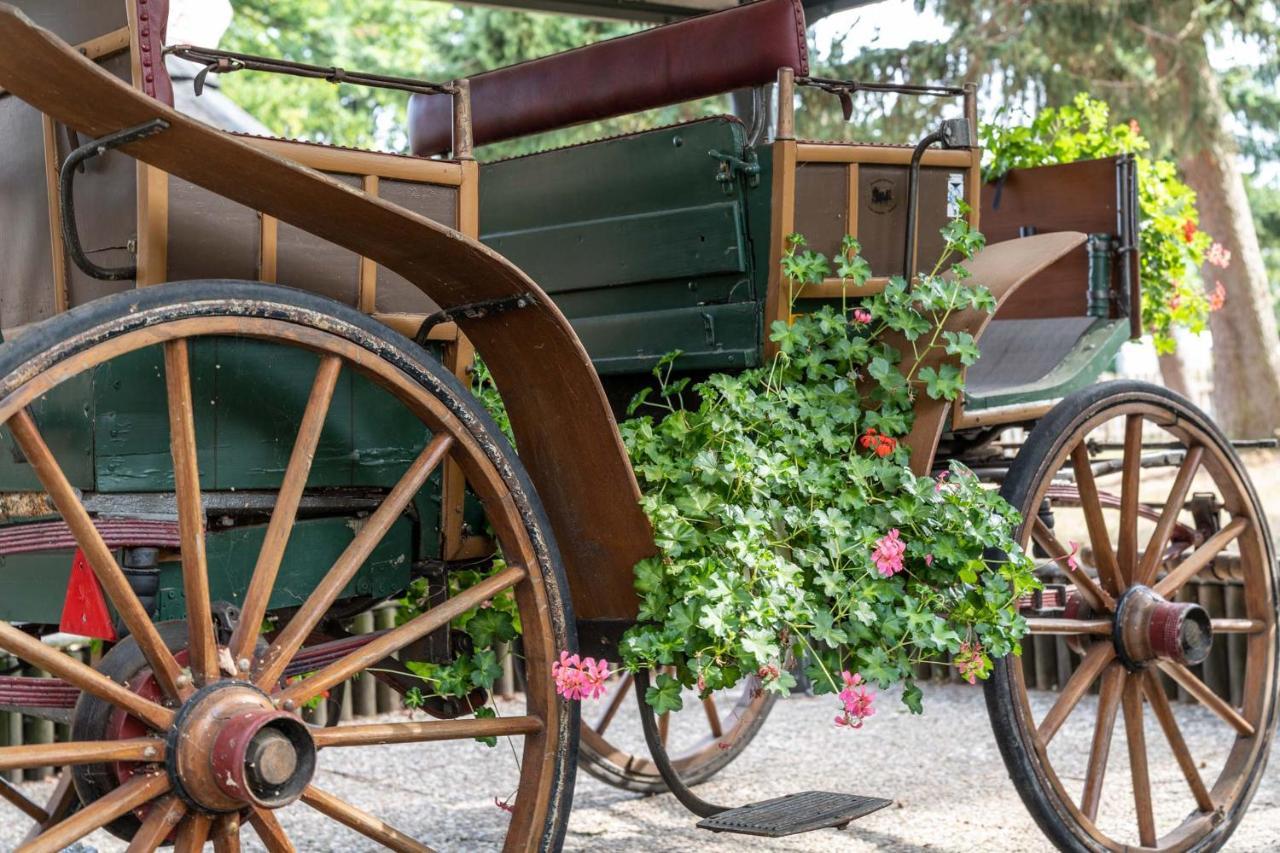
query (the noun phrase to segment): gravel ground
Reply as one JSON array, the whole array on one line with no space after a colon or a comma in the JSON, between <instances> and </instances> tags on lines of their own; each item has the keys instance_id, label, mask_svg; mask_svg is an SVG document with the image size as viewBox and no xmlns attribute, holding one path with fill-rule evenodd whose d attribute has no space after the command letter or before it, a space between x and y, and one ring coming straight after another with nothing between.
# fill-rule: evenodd
<instances>
[{"instance_id":1,"label":"gravel ground","mask_svg":"<svg viewBox=\"0 0 1280 853\"><path fill-rule=\"evenodd\" d=\"M880 696L880 710L860 732L837 730L832 724L832 698L795 698L778 703L760 735L741 758L698 792L712 801L740 804L809 788L892 797L895 806L856 822L846 832L826 831L775 841L715 835L694 828L695 821L670 796L646 797L614 790L580 773L565 849L587 851L676 851L748 849L766 851L1039 851L1050 849L1023 808L1006 775L990 731L981 690L961 685L932 685L927 688L924 717L912 717L892 695ZM506 797L514 787L514 761L509 748L485 749L466 744L426 744L325 752L316 783L442 850L477 851L496 848L506 819L493 797ZM1251 809L1227 849L1247 853L1280 849L1280 765L1269 768ZM300 851L363 851L371 848L363 838L297 804L279 813ZM1152 752L1158 818L1184 813L1190 796L1166 753ZM1223 725L1214 718L1187 707L1179 711L1185 735L1197 759L1210 765L1221 750ZM1056 748L1087 752L1089 696L1054 743ZM24 820L6 805L0 807L0 849L11 849L25 830ZM1128 769L1122 735L1117 737L1111 760L1112 779L1127 779ZM85 845L106 853L125 849L118 841L98 832ZM1127 818L1128 803L1114 803L1114 796L1104 802L1103 817ZM636 725L629 702L614 726ZM1164 745L1148 714L1148 744ZM32 796L47 796L48 784L27 784ZM262 849L250 841L247 850Z\"/></svg>"}]
</instances>

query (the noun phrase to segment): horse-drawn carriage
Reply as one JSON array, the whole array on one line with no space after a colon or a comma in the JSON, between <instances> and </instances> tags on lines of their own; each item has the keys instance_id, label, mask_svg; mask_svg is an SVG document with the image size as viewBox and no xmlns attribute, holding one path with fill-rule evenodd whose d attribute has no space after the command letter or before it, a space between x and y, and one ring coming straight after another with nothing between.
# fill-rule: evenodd
<instances>
[{"instance_id":1,"label":"horse-drawn carriage","mask_svg":"<svg viewBox=\"0 0 1280 853\"><path fill-rule=\"evenodd\" d=\"M955 405L921 397L907 445L917 474L958 459L993 478L1023 517L1019 539L1066 563L1065 529L1087 533L1086 568L1020 603L1032 633L1062 636L1080 662L1049 702L1028 692L1017 658L998 662L986 690L998 740L1014 782L1045 833L1063 849L1216 849L1237 825L1260 779L1276 719L1276 599L1273 546L1247 473L1220 432L1194 407L1163 389L1131 383L1092 384L1139 327L1134 175L1127 157L1011 174L998 188L981 186L971 88L882 86L892 93L956 98L961 114L915 146L797 141L792 104L797 86L848 96L859 84L808 77L803 14L794 0L767 0L447 84L343 73L341 79L404 90L411 99L411 157L220 133L174 111L164 61L164 2L21 2L0 7L1 230L0 347L0 649L54 677L0 676L0 705L69 724L69 742L0 749L0 768L62 768L55 796L45 805L0 782L0 795L34 819L24 850L57 850L104 826L139 849L238 849L242 822L274 850L293 849L274 811L296 800L394 850L428 848L314 783L318 751L502 737L521 744L507 849L555 848L563 839L581 744L586 769L624 788L672 791L716 829L774 834L846 823L884 800L812 793L761 808L724 809L702 802L685 784L709 778L744 748L769 711L769 699L746 690L725 718L708 697L678 717L706 720L708 738L667 751L668 720L639 704L651 760L617 742L609 728L627 684L586 724L549 675L562 651L611 655L636 614L632 567L656 549L614 416L648 371L673 349L684 372L740 371L772 356L766 330L792 310L780 266L788 234L799 231L827 253L856 234L874 274L857 293L835 280L805 287L798 305L865 296L938 257L937 230L962 210L993 239L968 268L999 302L995 315L958 311L947 323L980 338L982 353ZM308 727L300 711L330 688L366 671L405 693L417 682L402 660L448 661L462 650L448 630L454 620L505 595L519 618L525 687L522 713L473 714L487 696L423 701L433 720ZM479 165L472 146L737 90L756 90L753 115L700 120ZM1144 723L1146 705L1168 741L1187 808L1155 810ZM1206 572L1242 589L1245 615L1231 619L1177 599L1189 580ZM346 620L417 585L425 604L394 629L349 636ZM1193 671L1222 635L1240 646L1243 690L1223 697ZM474 352L481 353L506 406L518 456L464 384ZM179 52L217 72L253 68L324 76L316 69L197 48ZM1193 755L1178 727L1180 714L1216 713L1226 739L1211 756ZM110 648L90 667L43 642L59 631L101 637ZM1123 710L1131 779L1104 787L1113 730ZM1087 755L1050 748L1067 722L1094 732ZM1196 703L1170 703L1162 672ZM1018 447L1000 443L1010 426L1031 428ZM457 784L459 800L490 797Z\"/></svg>"}]
</instances>

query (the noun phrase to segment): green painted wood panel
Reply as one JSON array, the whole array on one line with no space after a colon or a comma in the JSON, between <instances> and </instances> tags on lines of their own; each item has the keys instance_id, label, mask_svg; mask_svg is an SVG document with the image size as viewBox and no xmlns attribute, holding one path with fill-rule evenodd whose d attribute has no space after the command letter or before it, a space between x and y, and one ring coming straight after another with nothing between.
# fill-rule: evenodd
<instances>
[{"instance_id":1,"label":"green painted wood panel","mask_svg":"<svg viewBox=\"0 0 1280 853\"><path fill-rule=\"evenodd\" d=\"M751 239L748 216L749 181L740 173L722 181L722 162L711 151L742 157L745 131L738 121L721 116L482 165L480 183L481 238L531 275L553 298L578 333L598 370L603 374L646 372L665 353L681 349L683 368L734 369L759 362L762 286L757 248Z\"/></svg>"}]
</instances>

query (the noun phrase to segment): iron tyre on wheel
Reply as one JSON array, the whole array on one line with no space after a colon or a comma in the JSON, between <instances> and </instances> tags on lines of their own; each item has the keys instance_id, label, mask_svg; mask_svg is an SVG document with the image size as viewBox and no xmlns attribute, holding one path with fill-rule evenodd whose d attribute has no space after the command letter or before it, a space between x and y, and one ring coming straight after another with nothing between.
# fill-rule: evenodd
<instances>
[{"instance_id":1,"label":"iron tyre on wheel","mask_svg":"<svg viewBox=\"0 0 1280 853\"><path fill-rule=\"evenodd\" d=\"M1018 541L1059 565L1068 580L1064 610L1026 613L1033 634L1056 636L1073 651L1074 672L1051 694L1028 692L1022 661L1012 657L997 662L985 690L997 742L1018 792L1042 830L1063 851L1131 850L1204 851L1220 849L1242 819L1264 769L1277 721L1277 582L1274 550L1261 504L1234 449L1202 411L1172 392L1141 382L1119 381L1095 386L1066 398L1034 427L1008 473L1001 492L1022 515ZM1215 644L1229 643L1242 663L1231 689L1210 686L1196 671ZM1189 582L1222 583L1224 578L1244 610L1233 617L1209 612L1190 596ZM1076 558L1075 538L1087 543Z\"/></svg>"}]
</instances>

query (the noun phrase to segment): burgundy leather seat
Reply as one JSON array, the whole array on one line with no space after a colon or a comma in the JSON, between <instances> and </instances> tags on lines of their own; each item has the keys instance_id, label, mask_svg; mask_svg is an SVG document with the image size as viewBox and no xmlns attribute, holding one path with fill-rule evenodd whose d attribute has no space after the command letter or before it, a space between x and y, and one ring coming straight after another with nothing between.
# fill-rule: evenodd
<instances>
[{"instance_id":1,"label":"burgundy leather seat","mask_svg":"<svg viewBox=\"0 0 1280 853\"><path fill-rule=\"evenodd\" d=\"M800 0L763 0L712 13L470 77L474 144L479 145L700 98L771 82L780 68L790 67L800 76L809 73L804 18ZM448 96L414 94L409 105L411 151L425 157L450 150L453 106Z\"/></svg>"}]
</instances>

